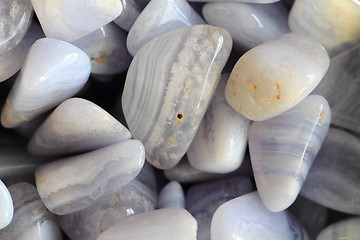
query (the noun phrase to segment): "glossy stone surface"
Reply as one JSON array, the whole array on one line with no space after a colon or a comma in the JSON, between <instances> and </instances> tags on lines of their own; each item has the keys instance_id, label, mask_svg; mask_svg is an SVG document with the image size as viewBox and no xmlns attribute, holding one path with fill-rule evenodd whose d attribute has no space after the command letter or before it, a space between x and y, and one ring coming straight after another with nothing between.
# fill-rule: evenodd
<instances>
[{"instance_id":1,"label":"glossy stone surface","mask_svg":"<svg viewBox=\"0 0 360 240\"><path fill-rule=\"evenodd\" d=\"M360 90L360 44L358 46L348 51L342 53L331 59L329 70L326 74L323 79L314 91L314 93L324 96L329 102L332 113L332 124L360 133L360 103L358 100L358 94Z\"/></svg>"},{"instance_id":2,"label":"glossy stone surface","mask_svg":"<svg viewBox=\"0 0 360 240\"><path fill-rule=\"evenodd\" d=\"M123 6L123 10L121 14L117 18L113 20L114 23L123 29L127 31L129 31L132 26L139 15L141 11L141 10L137 3L133 0L121 0Z\"/></svg>"},{"instance_id":3,"label":"glossy stone surface","mask_svg":"<svg viewBox=\"0 0 360 240\"><path fill-rule=\"evenodd\" d=\"M199 125L219 81L221 72L229 56L232 45L231 37L225 30L207 25L196 25L175 30L160 36L147 43L135 56L128 71L122 98L122 105L125 117L133 137L143 142L146 152L146 159L154 166L161 169L167 169L176 165L186 152L198 129Z\"/></svg>"},{"instance_id":4,"label":"glossy stone surface","mask_svg":"<svg viewBox=\"0 0 360 240\"><path fill-rule=\"evenodd\" d=\"M270 211L277 212L282 211L289 207L295 200L300 190L310 168L328 132L331 119L331 113L330 108L325 98L319 95L310 95L293 108L271 119L260 122L254 122L250 128L249 133L249 147L254 176L259 194L264 204Z\"/></svg>"},{"instance_id":5,"label":"glossy stone surface","mask_svg":"<svg viewBox=\"0 0 360 240\"><path fill-rule=\"evenodd\" d=\"M350 240L355 240L359 238L360 234L360 217L355 217L337 222L327 227L317 236L316 240L339 240L343 239Z\"/></svg>"},{"instance_id":6,"label":"glossy stone surface","mask_svg":"<svg viewBox=\"0 0 360 240\"><path fill-rule=\"evenodd\" d=\"M192 240L196 239L197 222L185 209L177 208L164 208L132 216L121 221L109 228L99 236L97 240L166 240L170 239L175 240Z\"/></svg>"},{"instance_id":7,"label":"glossy stone surface","mask_svg":"<svg viewBox=\"0 0 360 240\"><path fill-rule=\"evenodd\" d=\"M217 2L219 3L207 3L202 9L205 20L210 24L214 26L222 27L228 31L232 37L234 42L234 48L238 51L242 53L254 47L267 41L275 39L286 33L290 32L287 21L288 17L288 12L282 3L266 4L234 3L227 2L229 3Z\"/></svg>"},{"instance_id":8,"label":"glossy stone surface","mask_svg":"<svg viewBox=\"0 0 360 240\"><path fill-rule=\"evenodd\" d=\"M213 217L211 225L211 240L238 239L254 239L255 235L257 240L264 240L275 239L280 240L303 239L307 239L300 226L288 213L284 211L275 213L266 209L262 202L258 193L254 192L239 197L229 201L220 206L216 211Z\"/></svg>"},{"instance_id":9,"label":"glossy stone surface","mask_svg":"<svg viewBox=\"0 0 360 240\"><path fill-rule=\"evenodd\" d=\"M0 230L4 228L9 225L10 222L12 221L14 208L12 199L8 189L0 179Z\"/></svg>"},{"instance_id":10,"label":"glossy stone surface","mask_svg":"<svg viewBox=\"0 0 360 240\"><path fill-rule=\"evenodd\" d=\"M99 106L87 100L79 98L70 98L58 106L36 131L29 142L28 149L31 154L38 156L53 156L65 154L76 153L93 150L130 139L131 135L127 129L113 117Z\"/></svg>"},{"instance_id":11,"label":"glossy stone surface","mask_svg":"<svg viewBox=\"0 0 360 240\"><path fill-rule=\"evenodd\" d=\"M35 187L28 183L23 182L10 186L9 190L14 203L14 216L12 222L5 228L0 231L0 239L5 240L45 240L45 239L58 240L62 240L62 235L55 216L50 212L46 208L40 199Z\"/></svg>"},{"instance_id":12,"label":"glossy stone surface","mask_svg":"<svg viewBox=\"0 0 360 240\"><path fill-rule=\"evenodd\" d=\"M262 121L276 116L288 110L297 104L307 96L319 83L328 69L330 61L328 55L325 50L318 42L311 38L306 36L293 33L289 33L281 36L280 38L262 44L250 50L242 56L236 64L231 74L226 87L225 93L227 101L234 109L244 116L251 120L258 121Z\"/></svg>"},{"instance_id":13,"label":"glossy stone surface","mask_svg":"<svg viewBox=\"0 0 360 240\"><path fill-rule=\"evenodd\" d=\"M11 128L15 127L26 121L29 121L44 112L50 109L79 91L84 85L89 77L91 65L88 57L83 51L68 43L54 39L42 38L33 44L28 54L22 69L15 82L7 98L5 105L2 110L1 122L4 127Z\"/></svg>"},{"instance_id":14,"label":"glossy stone surface","mask_svg":"<svg viewBox=\"0 0 360 240\"><path fill-rule=\"evenodd\" d=\"M172 181L164 186L160 192L159 195L158 204L158 208L167 208L172 207L185 208L185 197L184 192L181 186L178 182L174 181Z\"/></svg>"},{"instance_id":15,"label":"glossy stone surface","mask_svg":"<svg viewBox=\"0 0 360 240\"><path fill-rule=\"evenodd\" d=\"M127 40L127 46L130 54L134 56L139 49L151 40L160 35L182 27L205 23L203 19L197 14L187 2L186 0L152 0L140 14L134 23L129 32Z\"/></svg>"},{"instance_id":16,"label":"glossy stone surface","mask_svg":"<svg viewBox=\"0 0 360 240\"><path fill-rule=\"evenodd\" d=\"M271 3L281 1L279 0L225 0L222 2L237 2L254 3ZM197 2L219 2L219 0L190 0L188 1Z\"/></svg>"},{"instance_id":17,"label":"glossy stone surface","mask_svg":"<svg viewBox=\"0 0 360 240\"><path fill-rule=\"evenodd\" d=\"M66 41L71 42L94 31L110 22L119 16L123 9L121 0L95 0L91 1L75 0L54 0L50 1L44 0L31 0L34 9L47 38L54 38Z\"/></svg>"},{"instance_id":18,"label":"glossy stone surface","mask_svg":"<svg viewBox=\"0 0 360 240\"><path fill-rule=\"evenodd\" d=\"M209 106L196 134L187 152L187 154L190 164L195 168L201 171L215 173L227 173L236 170L241 164L243 160L247 145L248 130L250 125L250 121L239 114L230 107L226 101L225 96L225 87L229 74L223 74L212 101Z\"/></svg>"},{"instance_id":19,"label":"glossy stone surface","mask_svg":"<svg viewBox=\"0 0 360 240\"><path fill-rule=\"evenodd\" d=\"M42 165L35 171L36 183L39 194L42 200L48 209L58 215L70 214L84 209L90 206L97 201L105 198L127 184L137 176L144 164L144 148L140 141L134 140L122 142L106 147L87 153L71 157Z\"/></svg>"},{"instance_id":20,"label":"glossy stone surface","mask_svg":"<svg viewBox=\"0 0 360 240\"><path fill-rule=\"evenodd\" d=\"M332 209L343 212L354 214L360 214L360 201L359 197L360 193L359 187L360 181L359 171L360 171L359 159L360 153L360 139L344 131L331 127L321 149L309 172L307 177L301 190L301 195L313 201Z\"/></svg>"},{"instance_id":21,"label":"glossy stone surface","mask_svg":"<svg viewBox=\"0 0 360 240\"><path fill-rule=\"evenodd\" d=\"M219 206L228 201L232 199L248 193L254 190L254 186L248 178L244 177L236 177L214 182L210 182L193 186L189 188L186 197L186 206L187 210L191 213L198 222L197 240L206 240L210 239L210 232L211 220L215 211Z\"/></svg>"},{"instance_id":22,"label":"glossy stone surface","mask_svg":"<svg viewBox=\"0 0 360 240\"><path fill-rule=\"evenodd\" d=\"M31 25L26 34L19 44L10 50L1 54L0 55L0 82L6 80L15 74L22 66L25 60L26 56L32 45L37 39L44 37L43 33L40 26L35 22L31 24Z\"/></svg>"},{"instance_id":23,"label":"glossy stone surface","mask_svg":"<svg viewBox=\"0 0 360 240\"><path fill-rule=\"evenodd\" d=\"M93 240L97 239L98 236L109 227L123 219L130 216L154 210L156 207L156 201L157 197L156 192L156 180L152 169L149 164L145 164L144 167L136 178L103 200L97 202L90 207L81 211L68 215L58 216L60 225L65 232L71 239L76 240L80 239Z\"/></svg>"},{"instance_id":24,"label":"glossy stone surface","mask_svg":"<svg viewBox=\"0 0 360 240\"><path fill-rule=\"evenodd\" d=\"M0 0L0 16L2 16L0 23L0 54L8 51L18 45L25 35L31 23L32 16L33 12L31 2L30 0L14 0L10 1L6 0Z\"/></svg>"},{"instance_id":25,"label":"glossy stone surface","mask_svg":"<svg viewBox=\"0 0 360 240\"><path fill-rule=\"evenodd\" d=\"M319 0L315 1L309 0L299 0L294 3L289 16L289 25L292 32L300 33L308 35L319 41L326 49L330 56L335 56L343 51L352 47L360 42L360 6L358 0L344 0L340 1L336 0Z\"/></svg>"},{"instance_id":26,"label":"glossy stone surface","mask_svg":"<svg viewBox=\"0 0 360 240\"><path fill-rule=\"evenodd\" d=\"M91 61L91 73L102 74L110 75L119 73L127 69L130 64L132 58L127 49L126 44L126 34L118 27L114 23L110 23L79 39L78 39L71 43L76 46L85 52L89 57Z\"/></svg>"}]
</instances>

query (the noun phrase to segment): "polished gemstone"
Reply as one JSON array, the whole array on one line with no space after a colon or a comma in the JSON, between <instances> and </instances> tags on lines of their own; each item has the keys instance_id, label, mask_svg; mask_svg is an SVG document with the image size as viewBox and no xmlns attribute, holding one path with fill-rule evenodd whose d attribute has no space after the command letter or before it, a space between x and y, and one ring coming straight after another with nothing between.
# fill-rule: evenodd
<instances>
[{"instance_id":1,"label":"polished gemstone","mask_svg":"<svg viewBox=\"0 0 360 240\"><path fill-rule=\"evenodd\" d=\"M334 223L327 227L317 236L316 240L339 240L343 239L350 240L355 240L359 238L360 234L360 217L353 217L348 219L347 219Z\"/></svg>"},{"instance_id":2,"label":"polished gemstone","mask_svg":"<svg viewBox=\"0 0 360 240\"><path fill-rule=\"evenodd\" d=\"M328 69L330 62L327 52L318 42L311 38L306 36L293 33L288 33L275 40L270 41L260 45L250 50L241 57L233 69L227 84L225 93L228 103L238 112L251 120L260 121L274 117L288 110L297 104L307 96L319 83Z\"/></svg>"},{"instance_id":3,"label":"polished gemstone","mask_svg":"<svg viewBox=\"0 0 360 240\"><path fill-rule=\"evenodd\" d=\"M13 201L11 197L10 193L8 189L0 179L0 230L4 228L9 225L13 218L14 207L13 206ZM1 230L0 232L0 237L1 235Z\"/></svg>"},{"instance_id":4,"label":"polished gemstone","mask_svg":"<svg viewBox=\"0 0 360 240\"><path fill-rule=\"evenodd\" d=\"M135 1L136 0L121 0L123 6L123 10L121 13L117 18L113 20L114 23L123 29L127 31L129 31L137 18L139 15L141 11L139 6L138 5Z\"/></svg>"},{"instance_id":5,"label":"polished gemstone","mask_svg":"<svg viewBox=\"0 0 360 240\"><path fill-rule=\"evenodd\" d=\"M143 142L146 152L146 159L154 166L161 169L167 169L176 165L186 152L193 139L218 84L221 72L229 56L232 45L231 37L224 29L205 25L197 25L190 27L184 27L159 36L148 43L136 54L129 68L122 97L122 105L126 120L133 137Z\"/></svg>"},{"instance_id":6,"label":"polished gemstone","mask_svg":"<svg viewBox=\"0 0 360 240\"><path fill-rule=\"evenodd\" d=\"M174 181L171 181L171 182L165 185L162 189L159 194L158 204L158 208L165 208L172 207L185 208L185 199L184 192L181 186L178 182Z\"/></svg>"},{"instance_id":7,"label":"polished gemstone","mask_svg":"<svg viewBox=\"0 0 360 240\"><path fill-rule=\"evenodd\" d=\"M266 4L280 1L281 0L223 0L223 2L237 2L254 3L262 3ZM190 0L188 1L197 2L219 2L219 0Z\"/></svg>"},{"instance_id":8,"label":"polished gemstone","mask_svg":"<svg viewBox=\"0 0 360 240\"><path fill-rule=\"evenodd\" d=\"M107 112L97 105L87 100L79 98L70 98L59 105L37 130L33 135L28 145L28 149L31 154L38 156L54 156L58 155L76 153L93 150L119 142L131 139L131 134L126 128Z\"/></svg>"}]
</instances>

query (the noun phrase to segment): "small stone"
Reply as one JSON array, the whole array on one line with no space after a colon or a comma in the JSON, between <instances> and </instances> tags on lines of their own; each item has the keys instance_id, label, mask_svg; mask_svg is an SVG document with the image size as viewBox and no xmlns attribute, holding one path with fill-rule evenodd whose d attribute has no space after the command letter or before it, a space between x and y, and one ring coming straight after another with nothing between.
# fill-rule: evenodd
<instances>
[{"instance_id":1,"label":"small stone","mask_svg":"<svg viewBox=\"0 0 360 240\"><path fill-rule=\"evenodd\" d=\"M355 240L359 238L360 234L360 217L351 217L353 218L346 219L332 224L321 231L321 233L317 236L316 240L338 240L342 239Z\"/></svg>"},{"instance_id":2,"label":"small stone","mask_svg":"<svg viewBox=\"0 0 360 240\"><path fill-rule=\"evenodd\" d=\"M137 3L133 0L121 0L123 6L123 10L121 14L117 18L113 20L114 23L120 27L128 32L131 28L135 21L138 17L141 11L141 10Z\"/></svg>"},{"instance_id":3,"label":"small stone","mask_svg":"<svg viewBox=\"0 0 360 240\"><path fill-rule=\"evenodd\" d=\"M181 186L178 182L174 181L172 181L164 186L162 190L160 191L159 195L158 204L158 208L167 208L172 207L185 208L185 199L184 192Z\"/></svg>"},{"instance_id":4,"label":"small stone","mask_svg":"<svg viewBox=\"0 0 360 240\"><path fill-rule=\"evenodd\" d=\"M13 218L14 207L13 206L13 201L8 189L7 188L1 180L0 181L0 230L8 226L12 220ZM0 237L1 235L1 230L0 232Z\"/></svg>"},{"instance_id":5,"label":"small stone","mask_svg":"<svg viewBox=\"0 0 360 240\"><path fill-rule=\"evenodd\" d=\"M297 104L307 96L319 83L328 69L330 61L327 52L318 42L311 38L306 36L293 33L289 33L283 35L279 38L260 45L250 50L241 57L233 69L227 84L225 92L227 102L237 111L248 119L255 121L261 121L269 119L278 115L288 110Z\"/></svg>"},{"instance_id":6,"label":"small stone","mask_svg":"<svg viewBox=\"0 0 360 240\"><path fill-rule=\"evenodd\" d=\"M259 3L266 4L281 1L279 0L223 0L223 2L236 2L253 3ZM219 2L219 0L190 0L188 1L195 2Z\"/></svg>"}]
</instances>

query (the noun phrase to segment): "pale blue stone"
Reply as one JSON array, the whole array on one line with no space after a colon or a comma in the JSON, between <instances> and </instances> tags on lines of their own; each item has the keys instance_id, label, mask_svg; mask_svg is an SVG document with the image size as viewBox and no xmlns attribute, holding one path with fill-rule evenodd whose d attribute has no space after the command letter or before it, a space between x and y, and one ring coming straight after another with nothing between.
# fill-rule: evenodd
<instances>
[{"instance_id":1,"label":"pale blue stone","mask_svg":"<svg viewBox=\"0 0 360 240\"><path fill-rule=\"evenodd\" d=\"M343 240L341 239L348 240L355 240L359 239L360 233L360 217L354 217L352 218L346 219L332 224L324 229L317 237L316 240Z\"/></svg>"},{"instance_id":2,"label":"pale blue stone","mask_svg":"<svg viewBox=\"0 0 360 240\"><path fill-rule=\"evenodd\" d=\"M185 208L185 199L184 192L181 186L178 182L174 181L172 181L164 186L160 192L159 194L158 203L158 208L165 208L172 207Z\"/></svg>"},{"instance_id":3,"label":"pale blue stone","mask_svg":"<svg viewBox=\"0 0 360 240\"><path fill-rule=\"evenodd\" d=\"M114 23L123 29L127 31L129 31L132 26L139 15L141 11L140 7L138 5L135 0L121 0L123 6L123 10L119 17L113 20Z\"/></svg>"}]
</instances>

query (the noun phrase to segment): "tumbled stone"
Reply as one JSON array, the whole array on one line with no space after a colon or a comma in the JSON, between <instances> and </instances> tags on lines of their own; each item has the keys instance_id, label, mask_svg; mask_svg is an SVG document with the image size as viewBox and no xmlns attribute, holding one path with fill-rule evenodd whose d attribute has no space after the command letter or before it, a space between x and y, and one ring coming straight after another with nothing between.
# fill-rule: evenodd
<instances>
[{"instance_id":1,"label":"tumbled stone","mask_svg":"<svg viewBox=\"0 0 360 240\"><path fill-rule=\"evenodd\" d=\"M264 3L264 4L276 2L281 1L279 0L224 0L224 2L237 2L254 3ZM219 2L219 0L190 0L188 1L197 2Z\"/></svg>"},{"instance_id":2,"label":"tumbled stone","mask_svg":"<svg viewBox=\"0 0 360 240\"><path fill-rule=\"evenodd\" d=\"M10 194L8 189L0 179L0 230L4 228L9 225L13 218L14 207L13 206L13 201ZM0 232L0 237L1 235L1 230Z\"/></svg>"},{"instance_id":3,"label":"tumbled stone","mask_svg":"<svg viewBox=\"0 0 360 240\"><path fill-rule=\"evenodd\" d=\"M141 10L137 3L133 0L121 0L123 6L123 10L121 14L115 19L113 21L114 23L123 29L127 31L129 31L132 26L139 15L141 11Z\"/></svg>"},{"instance_id":4,"label":"tumbled stone","mask_svg":"<svg viewBox=\"0 0 360 240\"><path fill-rule=\"evenodd\" d=\"M358 186L360 185L360 176L359 178L360 167L358 163L360 154L360 139L342 130L331 127L319 153L310 170L301 190L301 195L315 202L335 210L352 214L360 214L360 190Z\"/></svg>"},{"instance_id":5,"label":"tumbled stone","mask_svg":"<svg viewBox=\"0 0 360 240\"><path fill-rule=\"evenodd\" d=\"M216 2L218 3L207 3L202 9L205 20L211 25L221 27L227 30L233 38L234 48L238 51L242 53L254 47L267 41L275 39L286 33L290 32L287 21L288 17L288 12L282 3L266 4L236 3L237 2L231 3Z\"/></svg>"},{"instance_id":6,"label":"tumbled stone","mask_svg":"<svg viewBox=\"0 0 360 240\"><path fill-rule=\"evenodd\" d=\"M164 208L132 216L121 221L109 228L99 236L97 240L167 240L171 239L174 240L192 240L196 239L197 222L185 209L179 208Z\"/></svg>"},{"instance_id":7,"label":"tumbled stone","mask_svg":"<svg viewBox=\"0 0 360 240\"><path fill-rule=\"evenodd\" d=\"M126 185L104 199L95 203L90 207L78 212L68 215L58 216L60 225L67 235L74 240L82 239L91 240L96 240L99 235L109 227L121 220L127 217L145 212L151 211L156 208L156 180L152 168L149 164L145 164L144 167L136 178Z\"/></svg>"},{"instance_id":8,"label":"tumbled stone","mask_svg":"<svg viewBox=\"0 0 360 240\"><path fill-rule=\"evenodd\" d=\"M265 206L271 211L275 212L282 211L289 207L295 200L298 195L303 183L314 160L320 149L329 129L331 118L331 113L329 105L324 97L317 95L310 95L293 108L271 119L260 122L254 122L250 128L249 133L249 145L250 155L256 183L259 194Z\"/></svg>"},{"instance_id":9,"label":"tumbled stone","mask_svg":"<svg viewBox=\"0 0 360 240\"><path fill-rule=\"evenodd\" d=\"M0 231L0 239L5 240L29 240L27 239L36 240L46 240L44 239L59 240L63 238L55 216L50 212L46 208L40 199L35 187L29 183L21 182L9 187L10 194L14 202L14 216L12 222L5 228Z\"/></svg>"},{"instance_id":10,"label":"tumbled stone","mask_svg":"<svg viewBox=\"0 0 360 240\"><path fill-rule=\"evenodd\" d=\"M348 219L336 222L327 227L317 236L316 240L338 240L342 239L355 240L359 238L360 234L360 217L354 217Z\"/></svg>"},{"instance_id":11,"label":"tumbled stone","mask_svg":"<svg viewBox=\"0 0 360 240\"><path fill-rule=\"evenodd\" d=\"M1 122L4 127L11 128L18 126L25 121L29 121L55 106L76 93L83 87L89 77L91 65L88 56L82 51L76 47L68 43L56 39L42 38L34 43L31 47L21 71L12 87L2 111Z\"/></svg>"},{"instance_id":12,"label":"tumbled stone","mask_svg":"<svg viewBox=\"0 0 360 240\"><path fill-rule=\"evenodd\" d=\"M136 177L140 171L144 163L144 148L140 141L134 140L129 140L115 144L87 153L48 163L41 166L35 171L36 183L39 194L44 203L49 210L58 215L70 214L84 209L91 206L95 202L107 197L128 183Z\"/></svg>"},{"instance_id":13,"label":"tumbled stone","mask_svg":"<svg viewBox=\"0 0 360 240\"><path fill-rule=\"evenodd\" d=\"M307 235L303 231L298 222L285 211L273 213L268 210L263 204L258 193L254 192L236 198L225 203L218 208L214 214L211 224L211 240L238 239L249 239L266 240L272 239L283 240L297 239L295 240L307 239Z\"/></svg>"},{"instance_id":14,"label":"tumbled stone","mask_svg":"<svg viewBox=\"0 0 360 240\"><path fill-rule=\"evenodd\" d=\"M186 0L174 0L170 1L166 0L152 0L139 15L130 30L127 39L127 46L130 54L134 56L139 49L151 40L160 35L182 27L205 23L203 19L197 14L187 2Z\"/></svg>"},{"instance_id":15,"label":"tumbled stone","mask_svg":"<svg viewBox=\"0 0 360 240\"><path fill-rule=\"evenodd\" d=\"M186 152L195 135L204 114L219 81L221 72L229 56L232 45L231 37L225 30L207 25L196 25L191 27L184 27L159 36L148 43L136 54L129 68L122 97L122 105L125 117L133 137L143 142L146 152L146 159L154 166L161 169L167 169L176 165Z\"/></svg>"},{"instance_id":16,"label":"tumbled stone","mask_svg":"<svg viewBox=\"0 0 360 240\"><path fill-rule=\"evenodd\" d=\"M44 0L31 0L34 9L46 36L46 37L51 38L59 39L64 41L71 42L107 24L119 16L123 9L121 0L95 0L91 1L73 0L54 0L50 1Z\"/></svg>"},{"instance_id":17,"label":"tumbled stone","mask_svg":"<svg viewBox=\"0 0 360 240\"><path fill-rule=\"evenodd\" d=\"M89 57L91 61L91 73L100 74L107 74L105 75L116 74L122 72L127 69L130 64L132 58L127 49L126 44L126 34L118 27L114 23L110 23L102 27L79 39L78 39L71 43L76 46L85 52Z\"/></svg>"},{"instance_id":18,"label":"tumbled stone","mask_svg":"<svg viewBox=\"0 0 360 240\"><path fill-rule=\"evenodd\" d=\"M229 74L224 74L221 79L212 101L211 102L195 136L187 152L187 156L191 165L195 168L201 171L215 173L227 173L236 170L241 164L243 160L247 145L247 138L250 121L239 114L230 107L226 101L225 96L225 87Z\"/></svg>"},{"instance_id":19,"label":"tumbled stone","mask_svg":"<svg viewBox=\"0 0 360 240\"><path fill-rule=\"evenodd\" d=\"M293 33L288 33L275 40L270 41L260 45L250 50L241 57L233 69L227 84L225 92L226 98L229 104L237 111L244 116L251 120L258 121L266 120L276 116L288 110L297 104L307 96L316 87L323 77L329 66L329 57L325 50L318 42L311 38L306 36Z\"/></svg>"},{"instance_id":20,"label":"tumbled stone","mask_svg":"<svg viewBox=\"0 0 360 240\"><path fill-rule=\"evenodd\" d=\"M18 45L25 35L31 23L32 15L33 14L32 5L30 0L14 0L10 1L6 0L1 0L0 5L0 16L2 16L0 23L0 54L9 51Z\"/></svg>"},{"instance_id":21,"label":"tumbled stone","mask_svg":"<svg viewBox=\"0 0 360 240\"><path fill-rule=\"evenodd\" d=\"M329 102L332 113L332 124L360 133L360 103L358 100L358 94L360 90L360 44L358 46L348 51L342 53L331 59L329 69L324 78L314 90L313 93L323 95Z\"/></svg>"},{"instance_id":22,"label":"tumbled stone","mask_svg":"<svg viewBox=\"0 0 360 240\"><path fill-rule=\"evenodd\" d=\"M130 139L131 135L127 129L113 117L99 106L87 100L79 98L70 98L58 106L36 131L29 142L28 149L31 154L38 156L54 156L64 154L76 153L93 150Z\"/></svg>"},{"instance_id":23,"label":"tumbled stone","mask_svg":"<svg viewBox=\"0 0 360 240\"><path fill-rule=\"evenodd\" d=\"M186 198L186 206L187 210L191 213L198 222L197 240L210 240L210 232L211 220L215 211L219 206L228 201L232 199L248 193L254 190L254 187L252 183L248 178L244 177L234 177L228 179L196 185L190 187L187 193Z\"/></svg>"},{"instance_id":24,"label":"tumbled stone","mask_svg":"<svg viewBox=\"0 0 360 240\"><path fill-rule=\"evenodd\" d=\"M171 182L165 185L162 189L159 194L158 204L158 208L165 208L172 207L185 208L185 199L184 192L181 186L178 182L174 181L171 181Z\"/></svg>"},{"instance_id":25,"label":"tumbled stone","mask_svg":"<svg viewBox=\"0 0 360 240\"><path fill-rule=\"evenodd\" d=\"M352 47L360 42L360 8L358 0L344 0L340 1L336 0L319 0L315 1L309 0L296 0L292 8L289 17L289 26L292 32L300 33L308 35L319 41L326 49L330 56L335 56L343 51Z\"/></svg>"}]
</instances>

